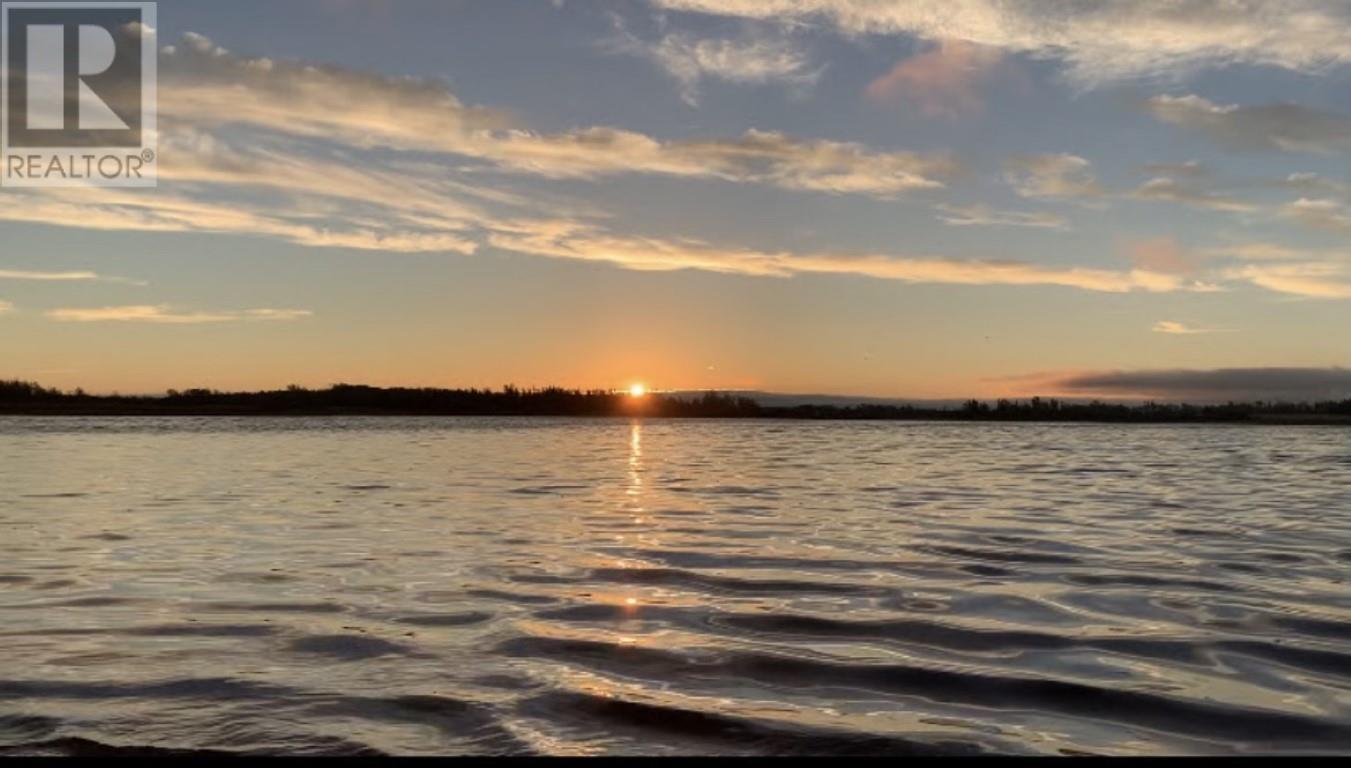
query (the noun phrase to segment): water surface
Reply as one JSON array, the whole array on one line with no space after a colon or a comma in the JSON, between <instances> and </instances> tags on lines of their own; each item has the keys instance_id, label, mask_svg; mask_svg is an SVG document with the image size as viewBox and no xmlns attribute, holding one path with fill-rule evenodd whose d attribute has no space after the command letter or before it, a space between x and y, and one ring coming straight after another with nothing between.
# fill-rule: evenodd
<instances>
[{"instance_id":1,"label":"water surface","mask_svg":"<svg viewBox=\"0 0 1351 768\"><path fill-rule=\"evenodd\" d=\"M0 418L0 754L201 750L266 753L387 754L1188 753L1351 751L1351 432L1333 427L1140 426L416 418Z\"/></svg>"}]
</instances>

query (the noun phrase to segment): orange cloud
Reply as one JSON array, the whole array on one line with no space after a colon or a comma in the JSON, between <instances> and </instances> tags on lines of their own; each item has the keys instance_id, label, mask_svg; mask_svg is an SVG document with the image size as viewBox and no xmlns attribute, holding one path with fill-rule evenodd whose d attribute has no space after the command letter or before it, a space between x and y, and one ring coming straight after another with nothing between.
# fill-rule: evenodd
<instances>
[{"instance_id":1,"label":"orange cloud","mask_svg":"<svg viewBox=\"0 0 1351 768\"><path fill-rule=\"evenodd\" d=\"M555 258L606 262L637 271L666 271L688 269L762 277L787 277L822 274L851 275L924 284L1038 286L1057 286L1112 293L1145 292L1211 291L1211 286L1172 275L1136 269L1127 272L1083 267L1063 267L1011 260L965 260L926 256L767 252L722 247L696 240L671 240L610 234L596 227L569 221L524 220L500 223L488 241L499 249Z\"/></svg>"},{"instance_id":2,"label":"orange cloud","mask_svg":"<svg viewBox=\"0 0 1351 768\"><path fill-rule=\"evenodd\" d=\"M984 107L983 87L1003 58L998 49L958 40L946 40L936 48L901 61L888 73L870 83L866 90L867 99L880 104L914 104L926 116L956 119L962 115L980 113Z\"/></svg>"}]
</instances>

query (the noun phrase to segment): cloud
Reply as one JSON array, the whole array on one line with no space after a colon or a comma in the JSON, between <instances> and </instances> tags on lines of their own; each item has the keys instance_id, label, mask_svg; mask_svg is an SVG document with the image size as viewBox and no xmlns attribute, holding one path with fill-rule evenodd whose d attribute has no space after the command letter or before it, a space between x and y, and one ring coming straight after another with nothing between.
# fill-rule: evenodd
<instances>
[{"instance_id":1,"label":"cloud","mask_svg":"<svg viewBox=\"0 0 1351 768\"><path fill-rule=\"evenodd\" d=\"M1059 215L1043 212L1032 212L1000 210L983 205L960 206L941 204L935 207L940 211L939 218L946 224L952 226L1028 227L1061 230L1069 229L1068 221Z\"/></svg>"},{"instance_id":2,"label":"cloud","mask_svg":"<svg viewBox=\"0 0 1351 768\"><path fill-rule=\"evenodd\" d=\"M1124 248L1132 262L1138 269L1148 269L1168 274L1189 274L1197 271L1197 262L1173 237L1137 239L1125 243Z\"/></svg>"},{"instance_id":3,"label":"cloud","mask_svg":"<svg viewBox=\"0 0 1351 768\"><path fill-rule=\"evenodd\" d=\"M153 195L137 195L106 189L73 189L15 193L0 210L0 219L104 231L224 233L271 237L301 245L399 252L451 251L470 254L477 246L460 233L420 231L399 227L399 218L315 224L316 213L292 206L281 207L262 201L239 202L198 199L162 188Z\"/></svg>"},{"instance_id":4,"label":"cloud","mask_svg":"<svg viewBox=\"0 0 1351 768\"><path fill-rule=\"evenodd\" d=\"M956 163L948 156L925 157L905 152L875 152L853 143L797 139L773 132L752 130L731 139L664 142L640 133L600 126L552 134L530 131L499 111L465 106L439 82L402 78L388 78L345 70L261 59L238 58L197 35L167 55L162 70L174 73L160 82L160 115L203 130L222 125L243 125L301 138L321 138L359 148L380 147L455 155L486 162L502 170L558 178L595 178L603 176L640 174L711 178L794 189L891 197L899 192L942 186L939 176L953 172ZM725 71L750 57L707 53L708 62L721 61Z\"/></svg>"},{"instance_id":5,"label":"cloud","mask_svg":"<svg viewBox=\"0 0 1351 768\"><path fill-rule=\"evenodd\" d=\"M0 316L12 313L16 311L15 306L11 303L4 300L0 300Z\"/></svg>"},{"instance_id":6,"label":"cloud","mask_svg":"<svg viewBox=\"0 0 1351 768\"><path fill-rule=\"evenodd\" d=\"M1243 263L1223 272L1175 269L1165 261L1138 260L1135 269L1120 270L934 256L767 253L687 239L621 234L599 226L605 215L554 202L533 184L523 192L503 191L497 174L566 179L600 179L625 174L694 178L887 199L915 190L936 189L961 169L952 156L878 150L850 142L798 138L775 132L750 130L738 136L674 141L604 126L548 134L530 131L498 111L464 106L440 83L234 56L196 35L168 53L161 89L161 186L153 194L113 189L12 190L0 211L0 219L109 231L226 233L270 238L306 246L356 248L382 252L476 252L483 244L543 256L605 262L636 270L691 269L750 275L848 274L908 282L983 285L1053 285L1105 292L1217 290L1216 279L1251 283L1301 295L1339 293L1340 274L1316 271L1317 259L1292 260L1300 274L1242 272ZM1087 160L1067 153L1015 157L1005 169L1010 183L1025 197L1083 201L1113 197L1099 185ZM952 205L938 207L943 220L953 226L1065 227L1064 219L1048 214ZM213 322L263 318L238 312L181 312L156 306L131 308L142 322Z\"/></svg>"},{"instance_id":7,"label":"cloud","mask_svg":"<svg viewBox=\"0 0 1351 768\"><path fill-rule=\"evenodd\" d=\"M1351 117L1293 104L1282 103L1253 106L1221 105L1196 95L1173 96L1161 95L1148 100L1148 110L1160 121L1198 131L1229 148L1245 150L1277 150L1333 154L1351 151Z\"/></svg>"},{"instance_id":8,"label":"cloud","mask_svg":"<svg viewBox=\"0 0 1351 768\"><path fill-rule=\"evenodd\" d=\"M1146 169L1159 174L1131 190L1106 189L1098 182L1091 163L1085 158L1066 153L1049 153L1032 155L1015 155L1006 160L1004 167L1004 180L1021 196L1035 199L1072 201L1090 207L1104 207L1109 200L1124 199L1152 202L1178 203L1192 207L1228 213L1251 213L1259 210L1259 206L1229 195L1212 177L1209 169L1196 162L1150 164Z\"/></svg>"},{"instance_id":9,"label":"cloud","mask_svg":"<svg viewBox=\"0 0 1351 768\"><path fill-rule=\"evenodd\" d=\"M504 227L490 238L491 244L502 249L547 257L604 262L640 271L664 271L690 269L742 275L781 277L817 274L853 275L915 283L966 285L1036 285L1071 287L1085 290L1118 293L1135 291L1158 292L1209 290L1207 286L1170 275L1140 270L1125 272L1075 267L1057 267L1017 261L971 260L883 255L801 254L722 248L697 240L670 240L618 236L571 221L524 222Z\"/></svg>"},{"instance_id":10,"label":"cloud","mask_svg":"<svg viewBox=\"0 0 1351 768\"><path fill-rule=\"evenodd\" d=\"M1171 335L1190 335L1207 334L1229 332L1225 329L1217 329L1195 328L1180 322L1164 320L1156 323L1152 328L1152 332Z\"/></svg>"},{"instance_id":11,"label":"cloud","mask_svg":"<svg viewBox=\"0 0 1351 768\"><path fill-rule=\"evenodd\" d=\"M73 271L51 272L19 270L0 269L0 279L43 281L84 281L101 279L96 273L87 271Z\"/></svg>"},{"instance_id":12,"label":"cloud","mask_svg":"<svg viewBox=\"0 0 1351 768\"><path fill-rule=\"evenodd\" d=\"M1064 63L1071 80L1090 87L1125 78L1167 77L1201 68L1241 64L1274 66L1294 71L1316 73L1351 62L1351 40L1345 32L1351 22L1351 7L1340 0L1115 0L1111 2L1064 2L1060 0L913 0L892 3L873 0L651 0L656 6L670 10L781 22L828 22L846 35L914 36L930 40L957 40Z\"/></svg>"},{"instance_id":13,"label":"cloud","mask_svg":"<svg viewBox=\"0 0 1351 768\"><path fill-rule=\"evenodd\" d=\"M1336 400L1351 398L1351 370L1340 368L1239 368L1208 370L1157 370L1123 371L1078 374L1059 379L1055 383L1061 390L1083 395L1150 397L1182 400L1205 401L1288 400L1297 401Z\"/></svg>"},{"instance_id":14,"label":"cloud","mask_svg":"<svg viewBox=\"0 0 1351 768\"><path fill-rule=\"evenodd\" d=\"M865 92L867 99L880 104L907 104L915 106L926 116L954 119L983 111L984 105L983 87L995 72L1003 57L999 50L958 40L943 40L937 47L901 61L888 72L870 83Z\"/></svg>"},{"instance_id":15,"label":"cloud","mask_svg":"<svg viewBox=\"0 0 1351 768\"><path fill-rule=\"evenodd\" d=\"M1351 299L1351 264L1332 262L1302 262L1292 263L1250 264L1231 268L1224 273L1224 278L1232 280L1243 280L1272 291L1309 298L1322 299Z\"/></svg>"},{"instance_id":16,"label":"cloud","mask_svg":"<svg viewBox=\"0 0 1351 768\"><path fill-rule=\"evenodd\" d=\"M265 308L245 310L234 314L241 315L243 319L256 320L294 320L313 316L313 312L309 310L293 309L273 309Z\"/></svg>"},{"instance_id":17,"label":"cloud","mask_svg":"<svg viewBox=\"0 0 1351 768\"><path fill-rule=\"evenodd\" d=\"M857 143L796 139L777 132L750 130L735 139L660 142L642 134L611 128L595 128L563 134L543 135L516 131L500 137L487 152L502 167L555 178L586 178L625 173L643 173L766 184L788 189L889 198L908 191L942 187L941 178L954 174L958 167L954 159L946 155L924 156L906 152L874 152Z\"/></svg>"},{"instance_id":18,"label":"cloud","mask_svg":"<svg viewBox=\"0 0 1351 768\"><path fill-rule=\"evenodd\" d=\"M651 43L629 33L620 22L616 20L617 39L608 46L614 52L637 56L652 61L679 84L682 99L692 106L697 106L702 82L709 79L745 85L775 84L795 89L804 89L815 85L823 70L813 66L807 53L791 40L783 37L750 37L739 40L720 38L702 38L683 33L670 33Z\"/></svg>"},{"instance_id":19,"label":"cloud","mask_svg":"<svg viewBox=\"0 0 1351 768\"><path fill-rule=\"evenodd\" d=\"M1351 183L1330 179L1311 172L1289 174L1284 180L1277 182L1280 187L1297 192L1304 196L1336 196L1346 199L1351 199Z\"/></svg>"},{"instance_id":20,"label":"cloud","mask_svg":"<svg viewBox=\"0 0 1351 768\"><path fill-rule=\"evenodd\" d=\"M1247 282L1268 290L1309 299L1351 299L1351 249L1299 249L1272 243L1248 242L1213 247L1199 253L1206 258L1230 260L1229 265L1217 270L1217 277L1224 280Z\"/></svg>"},{"instance_id":21,"label":"cloud","mask_svg":"<svg viewBox=\"0 0 1351 768\"><path fill-rule=\"evenodd\" d=\"M1210 176L1210 170L1195 159L1178 163L1151 163L1144 166L1145 170L1153 174L1171 177L1179 177L1189 179L1202 179Z\"/></svg>"},{"instance_id":22,"label":"cloud","mask_svg":"<svg viewBox=\"0 0 1351 768\"><path fill-rule=\"evenodd\" d=\"M1351 206L1335 199L1315 199L1301 198L1282 207L1280 215L1308 226L1343 234L1351 234Z\"/></svg>"},{"instance_id":23,"label":"cloud","mask_svg":"<svg viewBox=\"0 0 1351 768\"><path fill-rule=\"evenodd\" d=\"M1061 153L1055 154L1021 155L1010 158L1005 164L1005 179L1021 196L1030 198L1090 200L1101 197L1104 192L1097 182L1089 161L1076 155Z\"/></svg>"},{"instance_id":24,"label":"cloud","mask_svg":"<svg viewBox=\"0 0 1351 768\"><path fill-rule=\"evenodd\" d=\"M136 322L162 324L198 324L249 321L283 321L304 318L313 315L309 310L287 309L252 309L232 311L204 312L182 312L165 305L135 305L97 308L76 308L48 310L45 314L52 319L65 322Z\"/></svg>"},{"instance_id":25,"label":"cloud","mask_svg":"<svg viewBox=\"0 0 1351 768\"><path fill-rule=\"evenodd\" d=\"M160 187L153 196L98 189L18 191L0 209L0 219L104 230L230 233L270 237L301 245L396 252L450 252L472 254L479 245L474 238L502 214L464 199L489 195L482 189L466 191L441 177L446 171L433 164L360 170L353 166L272 149L241 147L189 150L165 160ZM735 141L663 145L637 133L597 130L563 137L505 137L503 143L522 142L503 157L503 163L551 177L583 177L626 172L624 164L643 165L672 175L761 182L789 189L890 198L907 191L940 186L926 174L950 173L952 161L898 153L873 153L854 143L798 141L775 133L751 131ZM507 195L496 195L495 208L526 208L548 214L552 206ZM285 195L280 205L274 195Z\"/></svg>"},{"instance_id":26,"label":"cloud","mask_svg":"<svg viewBox=\"0 0 1351 768\"><path fill-rule=\"evenodd\" d=\"M499 220L520 218L577 216L574 202L554 202L537 189L515 194L484 178L490 172L561 179L595 179L634 174L716 180L830 194L890 199L911 191L937 188L959 168L950 155L873 150L857 143L795 138L775 132L753 130L731 137L667 142L636 132L598 126L551 134L527 130L503 112L464 105L437 81L385 77L299 63L237 57L197 34L164 51L160 88L160 188L150 195L112 189L41 189L13 191L0 211L0 220L109 231L219 233L271 238L299 245L404 253L444 252L472 254Z\"/></svg>"},{"instance_id":27,"label":"cloud","mask_svg":"<svg viewBox=\"0 0 1351 768\"><path fill-rule=\"evenodd\" d=\"M1108 199L1130 199L1144 201L1180 203L1188 206L1230 213L1246 213L1256 211L1258 206L1219 192L1219 187L1211 178L1209 170L1195 162L1176 164L1153 164L1145 167L1155 172L1173 174L1155 176L1133 190L1119 191L1106 189L1098 183L1090 161L1065 152L1033 155L1015 155L1005 162L1004 180L1020 195L1027 198L1067 200L1094 207L1103 206Z\"/></svg>"},{"instance_id":28,"label":"cloud","mask_svg":"<svg viewBox=\"0 0 1351 768\"><path fill-rule=\"evenodd\" d=\"M1185 249L1172 237L1158 237L1125 241L1121 248L1137 270L1192 279L1203 285L1218 283L1246 283L1278 293L1310 299L1351 299L1351 250L1302 250L1269 243L1238 243L1196 250Z\"/></svg>"},{"instance_id":29,"label":"cloud","mask_svg":"<svg viewBox=\"0 0 1351 768\"><path fill-rule=\"evenodd\" d=\"M1137 239L1125 241L1121 246L1129 260L1136 268L1165 274L1184 275L1193 275L1200 271L1205 257L1205 253L1195 253L1183 248L1173 237L1164 237Z\"/></svg>"},{"instance_id":30,"label":"cloud","mask_svg":"<svg viewBox=\"0 0 1351 768\"><path fill-rule=\"evenodd\" d=\"M1143 200L1174 202L1192 206L1227 212L1249 212L1257 209L1254 205L1232 198L1217 194L1204 188L1197 182L1183 182L1167 177L1156 177L1149 180L1128 195L1133 198Z\"/></svg>"},{"instance_id":31,"label":"cloud","mask_svg":"<svg viewBox=\"0 0 1351 768\"><path fill-rule=\"evenodd\" d=\"M14 280L56 282L89 281L120 283L145 286L147 282L121 277L103 276L91 271L80 270L58 271L43 271L0 269L0 280ZM0 219L5 216L0 212Z\"/></svg>"},{"instance_id":32,"label":"cloud","mask_svg":"<svg viewBox=\"0 0 1351 768\"><path fill-rule=\"evenodd\" d=\"M1208 257L1221 258L1231 258L1243 261L1267 261L1300 260L1307 259L1314 255L1307 251L1270 243L1251 242L1247 243L1234 243L1205 249L1202 253Z\"/></svg>"},{"instance_id":33,"label":"cloud","mask_svg":"<svg viewBox=\"0 0 1351 768\"><path fill-rule=\"evenodd\" d=\"M240 58L201 35L188 32L180 45L166 47L161 54L158 109L161 117L182 120L199 127L218 125L248 125L269 127L297 136L335 140L354 146L455 152L472 143L478 133L511 127L515 121L502 111L464 105L450 92L445 83L427 79L387 77L344 69L262 58Z\"/></svg>"}]
</instances>

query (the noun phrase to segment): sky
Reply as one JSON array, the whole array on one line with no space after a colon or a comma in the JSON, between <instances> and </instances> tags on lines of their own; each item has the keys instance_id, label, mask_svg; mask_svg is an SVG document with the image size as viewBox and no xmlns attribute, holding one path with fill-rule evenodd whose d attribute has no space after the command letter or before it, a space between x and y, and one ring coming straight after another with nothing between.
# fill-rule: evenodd
<instances>
[{"instance_id":1,"label":"sky","mask_svg":"<svg viewBox=\"0 0 1351 768\"><path fill-rule=\"evenodd\" d=\"M1351 2L1343 0L919 0L891 3L862 0L287 0L175 0L158 3L160 184L154 189L0 189L0 376L100 392L161 392L169 388L253 389L341 382L398 385L705 388L929 398L1053 395L1191 398L1240 396L1351 397Z\"/></svg>"}]
</instances>

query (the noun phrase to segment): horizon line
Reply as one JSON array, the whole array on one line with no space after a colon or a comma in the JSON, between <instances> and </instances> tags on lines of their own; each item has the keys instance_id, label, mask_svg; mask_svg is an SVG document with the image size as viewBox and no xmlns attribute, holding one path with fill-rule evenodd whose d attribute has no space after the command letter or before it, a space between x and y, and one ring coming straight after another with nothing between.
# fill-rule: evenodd
<instances>
[{"instance_id":1,"label":"horizon line","mask_svg":"<svg viewBox=\"0 0 1351 768\"><path fill-rule=\"evenodd\" d=\"M1153 394L1068 394L972 395L937 397L927 397L819 392L797 392L729 387L654 387L647 385L645 396L699 395L706 393L744 396L754 400L755 396L794 401L793 405L847 405L866 404L889 405L958 405L973 401L982 403L1052 401L1074 404L1102 403L1115 404L1211 405L1268 403L1297 405L1351 400L1351 392L1311 397L1290 398L1248 393L1241 397L1197 395L1191 398ZM422 385L405 384L383 385L339 381L320 386L308 386L291 383L283 386L242 389L224 389L197 386L184 388L168 387L160 391L140 392L125 392L117 390L92 390L79 386L66 389L46 386L37 381L17 378L0 378L0 384L9 383L32 385L66 395L162 399L178 394L200 391L221 395L239 395L282 392L295 388L316 393L345 386L381 390L427 390L451 392L477 391L502 394L513 388L525 392L563 391L571 393L631 396L628 386L610 387L573 387L557 385L519 385L509 382L500 386ZM813 402L813 399L836 402Z\"/></svg>"}]
</instances>

